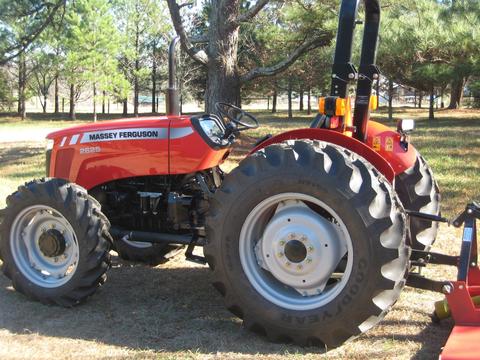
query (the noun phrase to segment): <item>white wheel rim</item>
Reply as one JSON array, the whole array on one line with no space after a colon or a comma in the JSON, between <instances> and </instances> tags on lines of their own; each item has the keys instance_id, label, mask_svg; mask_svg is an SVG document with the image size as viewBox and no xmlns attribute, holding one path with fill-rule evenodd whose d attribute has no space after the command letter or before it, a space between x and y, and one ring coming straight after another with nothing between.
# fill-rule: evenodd
<instances>
[{"instance_id":1,"label":"white wheel rim","mask_svg":"<svg viewBox=\"0 0 480 360\"><path fill-rule=\"evenodd\" d=\"M332 301L344 288L351 274L353 265L353 245L348 231L344 223L335 211L323 202L309 195L298 193L283 193L268 198L259 203L248 215L242 227L239 242L239 253L243 270L251 284L259 294L269 301L283 308L302 311L318 308ZM298 250L300 242L305 248L300 258L291 261L293 243ZM344 266L339 273L338 269L341 260Z\"/></svg>"},{"instance_id":2,"label":"white wheel rim","mask_svg":"<svg viewBox=\"0 0 480 360\"><path fill-rule=\"evenodd\" d=\"M13 259L18 269L29 281L38 286L46 288L55 288L63 285L69 281L75 273L78 265L79 257L79 246L76 234L69 222L60 212L46 205L34 205L24 209L17 215L12 224L10 232L10 246ZM51 229L54 229L61 233L65 242L65 250L57 256L47 256L40 248L39 242L40 236Z\"/></svg>"}]
</instances>

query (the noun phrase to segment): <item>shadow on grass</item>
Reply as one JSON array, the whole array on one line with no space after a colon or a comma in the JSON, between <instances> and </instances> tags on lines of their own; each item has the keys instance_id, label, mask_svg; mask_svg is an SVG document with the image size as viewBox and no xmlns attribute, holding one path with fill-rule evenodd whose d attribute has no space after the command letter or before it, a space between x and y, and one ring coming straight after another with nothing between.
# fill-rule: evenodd
<instances>
[{"instance_id":1,"label":"shadow on grass","mask_svg":"<svg viewBox=\"0 0 480 360\"><path fill-rule=\"evenodd\" d=\"M304 349L285 344L270 344L264 338L243 329L239 320L225 309L222 299L210 284L210 271L206 268L152 268L118 263L108 272L109 278L105 286L83 305L69 309L43 305L31 301L22 295L11 290L9 280L3 276L0 277L0 301L2 308L0 315L0 329L5 329L16 334L38 333L42 335L55 337L88 340L139 350L167 351L171 352L186 351L205 353L228 352L251 354L283 354L287 352L310 353L320 353L322 349L310 348Z\"/></svg>"},{"instance_id":2,"label":"shadow on grass","mask_svg":"<svg viewBox=\"0 0 480 360\"><path fill-rule=\"evenodd\" d=\"M9 163L13 163L21 161L24 161L44 153L45 151L44 147L32 146L18 146L2 147L0 143L0 167L8 164Z\"/></svg>"},{"instance_id":3,"label":"shadow on grass","mask_svg":"<svg viewBox=\"0 0 480 360\"><path fill-rule=\"evenodd\" d=\"M203 267L152 268L140 266L133 266L116 260L114 266L109 272L109 279L104 287L84 305L69 309L42 305L31 301L10 289L10 282L4 276L0 277L0 301L2 308L0 315L0 328L16 334L38 333L45 336L86 340L138 350L148 350L156 352L179 352L184 351L205 354L225 353L277 355L290 354L324 354L323 349L313 347L303 348L287 344L271 344L263 337L243 329L239 320L225 309L222 299L210 285L210 271ZM394 336L396 340L422 343L422 349L415 356L419 359L432 358L439 355L438 340L442 341L449 334L448 324L427 326L420 334ZM383 351L377 347L363 347L369 350L361 356L368 358L381 357ZM384 335L367 335L368 339L388 342L392 338L386 331ZM403 324L386 320L383 324L387 326ZM430 341L434 337L436 341Z\"/></svg>"}]
</instances>

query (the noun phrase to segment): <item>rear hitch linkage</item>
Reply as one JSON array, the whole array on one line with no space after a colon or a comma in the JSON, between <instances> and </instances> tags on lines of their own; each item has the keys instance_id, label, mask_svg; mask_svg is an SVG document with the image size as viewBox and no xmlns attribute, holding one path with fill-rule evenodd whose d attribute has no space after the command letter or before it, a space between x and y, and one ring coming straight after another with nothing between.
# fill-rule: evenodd
<instances>
[{"instance_id":1,"label":"rear hitch linkage","mask_svg":"<svg viewBox=\"0 0 480 360\"><path fill-rule=\"evenodd\" d=\"M411 259L411 266L420 268L425 267L429 264L453 266L458 268L457 281L466 281L468 276L469 269L478 267L478 255L476 233L476 220L480 220L480 204L476 202L472 202L466 206L464 211L451 221L443 217L412 211L406 210L408 216L438 222L447 223L458 228L464 226L461 250L459 256L448 255L434 252L418 250L412 250ZM406 284L411 287L447 294L451 288L451 283L447 281L438 281L426 278L417 273L410 273Z\"/></svg>"}]
</instances>

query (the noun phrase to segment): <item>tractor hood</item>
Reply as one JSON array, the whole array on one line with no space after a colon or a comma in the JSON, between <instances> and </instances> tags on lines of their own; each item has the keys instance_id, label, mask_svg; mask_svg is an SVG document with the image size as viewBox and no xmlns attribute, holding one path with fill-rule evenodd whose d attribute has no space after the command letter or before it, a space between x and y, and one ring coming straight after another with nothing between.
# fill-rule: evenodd
<instances>
[{"instance_id":1,"label":"tractor hood","mask_svg":"<svg viewBox=\"0 0 480 360\"><path fill-rule=\"evenodd\" d=\"M46 138L54 140L61 138L70 138L76 136L78 137L82 134L106 134L104 136L122 136L117 132L120 130L127 130L136 131L140 134L142 130L151 128L160 129L168 129L171 121L188 119L188 117L182 116L159 116L155 117L147 117L131 119L125 119L105 121L94 123L78 125L56 131L48 134Z\"/></svg>"}]
</instances>

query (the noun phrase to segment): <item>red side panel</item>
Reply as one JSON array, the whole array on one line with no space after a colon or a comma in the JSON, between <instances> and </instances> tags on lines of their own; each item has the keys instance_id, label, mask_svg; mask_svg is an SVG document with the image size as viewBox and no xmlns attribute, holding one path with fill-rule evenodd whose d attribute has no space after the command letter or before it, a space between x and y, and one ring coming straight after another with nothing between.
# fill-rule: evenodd
<instances>
[{"instance_id":1,"label":"red side panel","mask_svg":"<svg viewBox=\"0 0 480 360\"><path fill-rule=\"evenodd\" d=\"M199 171L211 168L221 164L228 155L230 148L216 149L212 149L192 126L190 119L184 119L180 121L172 121L170 129L170 174L185 174Z\"/></svg>"},{"instance_id":2,"label":"red side panel","mask_svg":"<svg viewBox=\"0 0 480 360\"><path fill-rule=\"evenodd\" d=\"M406 152L400 144L400 136L397 132L382 124L374 121L369 121L367 135L367 145L381 155L392 167L396 175L400 174L414 165L416 160L416 152L414 147L410 143Z\"/></svg>"},{"instance_id":3,"label":"red side panel","mask_svg":"<svg viewBox=\"0 0 480 360\"><path fill-rule=\"evenodd\" d=\"M318 140L328 142L345 148L361 156L371 163L377 170L385 176L388 181L392 183L396 175L391 166L384 158L370 147L363 143L351 137L346 136L341 133L334 131L322 129L314 129L308 128L306 129L300 129L287 132L268 139L255 148L251 153L255 152L269 145L282 142L287 140L310 139Z\"/></svg>"},{"instance_id":4,"label":"red side panel","mask_svg":"<svg viewBox=\"0 0 480 360\"><path fill-rule=\"evenodd\" d=\"M124 178L156 175L179 174L186 174L214 167L221 164L230 148L212 149L192 126L190 118L185 116L154 117L129 120L120 120L77 126L55 132L47 136L55 142L51 157L50 176L69 180L89 189L107 182Z\"/></svg>"},{"instance_id":5,"label":"red side panel","mask_svg":"<svg viewBox=\"0 0 480 360\"><path fill-rule=\"evenodd\" d=\"M170 122L179 119L171 117L159 117L155 118L145 118L130 120L110 121L73 127L49 134L48 138L54 139L55 143L52 153L50 176L63 178L89 189L103 183L118 179L139 176L169 174L168 164L169 128Z\"/></svg>"}]
</instances>

